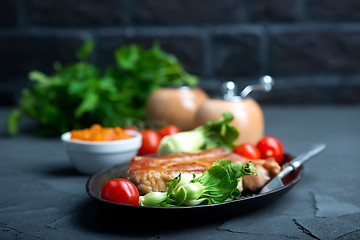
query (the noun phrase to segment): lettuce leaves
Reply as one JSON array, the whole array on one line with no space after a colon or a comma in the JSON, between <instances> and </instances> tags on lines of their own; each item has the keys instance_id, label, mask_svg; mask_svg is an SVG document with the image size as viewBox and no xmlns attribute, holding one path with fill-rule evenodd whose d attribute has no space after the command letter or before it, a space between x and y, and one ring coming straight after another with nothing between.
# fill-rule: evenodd
<instances>
[{"instance_id":1,"label":"lettuce leaves","mask_svg":"<svg viewBox=\"0 0 360 240\"><path fill-rule=\"evenodd\" d=\"M195 128L194 130L181 132L179 133L167 136L162 139L158 149L158 155L163 155L176 153L189 152L197 152L201 150L213 148L223 148L228 151L230 151L236 146L235 141L239 135L239 131L235 127L230 124L234 117L232 113L225 112L222 119L207 122L206 125Z\"/></svg>"},{"instance_id":2,"label":"lettuce leaves","mask_svg":"<svg viewBox=\"0 0 360 240\"><path fill-rule=\"evenodd\" d=\"M205 172L200 176L185 174L180 174L168 182L168 188L166 192L153 192L140 197L139 204L142 206L161 206L165 207L184 206L206 205L230 201L238 198L241 194L237 187L241 177L252 174L257 175L256 169L251 162L246 164L234 163L229 159L223 159L215 162L210 169Z\"/></svg>"}]
</instances>

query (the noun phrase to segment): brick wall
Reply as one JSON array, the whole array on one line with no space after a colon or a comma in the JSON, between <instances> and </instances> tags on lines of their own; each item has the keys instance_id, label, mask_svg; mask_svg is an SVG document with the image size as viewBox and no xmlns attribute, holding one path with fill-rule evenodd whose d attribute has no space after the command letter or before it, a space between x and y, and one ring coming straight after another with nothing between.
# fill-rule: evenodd
<instances>
[{"instance_id":1,"label":"brick wall","mask_svg":"<svg viewBox=\"0 0 360 240\"><path fill-rule=\"evenodd\" d=\"M75 60L74 53L86 38L93 37L96 41L96 49L91 59L93 63L104 66L113 62L113 50L124 44L135 42L150 47L155 39L160 43L164 50L177 56L190 73L198 75L201 79L200 85L212 96L219 95L219 87L223 81L234 80L241 88L250 83L255 83L262 74L271 74L277 82L272 93L254 95L261 103L298 104L327 104L360 103L360 0L275 0L269 1L261 0L156 0L76 0L2 0L0 4L0 105L14 105L22 88L31 84L27 78L28 72L34 68L51 74L53 62L58 60L64 64Z\"/></svg>"}]
</instances>

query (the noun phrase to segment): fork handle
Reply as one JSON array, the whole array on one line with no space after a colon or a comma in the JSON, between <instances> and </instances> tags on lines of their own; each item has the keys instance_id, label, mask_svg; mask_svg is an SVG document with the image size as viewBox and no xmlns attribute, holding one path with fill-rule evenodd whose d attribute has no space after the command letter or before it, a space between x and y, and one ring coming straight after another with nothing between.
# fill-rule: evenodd
<instances>
[{"instance_id":1,"label":"fork handle","mask_svg":"<svg viewBox=\"0 0 360 240\"><path fill-rule=\"evenodd\" d=\"M307 161L314 156L318 154L323 151L326 147L326 145L321 143L322 144L315 144L309 151L299 155L291 161L285 164L285 165L282 171L281 172L282 177L294 172Z\"/></svg>"}]
</instances>

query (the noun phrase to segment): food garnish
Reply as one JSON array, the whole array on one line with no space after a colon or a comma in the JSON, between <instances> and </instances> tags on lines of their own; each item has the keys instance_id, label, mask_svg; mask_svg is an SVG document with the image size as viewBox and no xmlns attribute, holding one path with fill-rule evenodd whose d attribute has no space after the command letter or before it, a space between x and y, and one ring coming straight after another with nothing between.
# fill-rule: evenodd
<instances>
[{"instance_id":1,"label":"food garnish","mask_svg":"<svg viewBox=\"0 0 360 240\"><path fill-rule=\"evenodd\" d=\"M161 128L161 129L157 131L154 129L148 128L141 131L142 137L142 143L141 147L138 152L138 155L146 155L155 154L157 153L160 142L163 137L181 132L181 131L177 126L173 125L166 125Z\"/></svg>"},{"instance_id":2,"label":"food garnish","mask_svg":"<svg viewBox=\"0 0 360 240\"><path fill-rule=\"evenodd\" d=\"M102 189L101 194L101 198L105 200L113 202L118 203L133 205L138 205L139 201L139 193L135 185L130 181L126 179L122 178L115 178L105 183L105 184Z\"/></svg>"},{"instance_id":3,"label":"food garnish","mask_svg":"<svg viewBox=\"0 0 360 240\"><path fill-rule=\"evenodd\" d=\"M234 118L233 114L229 113L223 113L223 118L218 120L210 121L207 122L206 125L198 127L190 131L186 131L167 136L162 139L158 151L158 155L162 155L185 152L198 152L201 150L220 147L230 151L235 147L235 141L239 135L239 131L235 127L230 125L230 123Z\"/></svg>"},{"instance_id":4,"label":"food garnish","mask_svg":"<svg viewBox=\"0 0 360 240\"><path fill-rule=\"evenodd\" d=\"M158 147L160 143L161 138L159 134L155 130L151 129L146 129L142 131L141 130L142 138L142 144L138 152L139 155L143 155L156 154Z\"/></svg>"},{"instance_id":5,"label":"food garnish","mask_svg":"<svg viewBox=\"0 0 360 240\"><path fill-rule=\"evenodd\" d=\"M276 160L276 162L280 164L282 162L284 154L283 146L280 140L272 136L265 136L259 140L256 146L253 145L249 143L243 143L239 145L236 146L233 150L233 152L239 155L249 159L267 159L272 158Z\"/></svg>"},{"instance_id":6,"label":"food garnish","mask_svg":"<svg viewBox=\"0 0 360 240\"><path fill-rule=\"evenodd\" d=\"M249 143L243 143L237 146L233 149L233 152L239 154L239 155L247 158L248 159L260 159L261 155L261 154L258 148L255 146Z\"/></svg>"},{"instance_id":7,"label":"food garnish","mask_svg":"<svg viewBox=\"0 0 360 240\"><path fill-rule=\"evenodd\" d=\"M215 162L210 169L206 171L200 176L197 177L195 174L181 174L167 182L168 188L166 192L153 192L149 193L144 196L140 196L139 201L139 205L144 206L160 206L164 207L187 206L203 205L219 203L233 200L241 196L241 192L237 187L242 176L253 174L257 175L256 169L251 162L246 164L234 163L229 159L222 159Z\"/></svg>"},{"instance_id":8,"label":"food garnish","mask_svg":"<svg viewBox=\"0 0 360 240\"><path fill-rule=\"evenodd\" d=\"M109 128L105 128L103 127L99 124L93 124L90 128L86 128L81 130L72 130L71 133L71 139L74 140L95 141L107 141L120 140L132 138L134 137L133 135L129 134L123 129L119 127Z\"/></svg>"},{"instance_id":9,"label":"food garnish","mask_svg":"<svg viewBox=\"0 0 360 240\"><path fill-rule=\"evenodd\" d=\"M175 125L173 125L169 124L171 125L166 125L159 130L158 132L161 138L162 138L166 136L171 135L178 133L182 132L181 131L181 129Z\"/></svg>"},{"instance_id":10,"label":"food garnish","mask_svg":"<svg viewBox=\"0 0 360 240\"><path fill-rule=\"evenodd\" d=\"M283 146L280 140L272 136L266 136L259 140L259 142L257 144L257 148L260 150L261 154L261 158L266 159L272 157L279 163L282 161L284 154Z\"/></svg>"}]
</instances>

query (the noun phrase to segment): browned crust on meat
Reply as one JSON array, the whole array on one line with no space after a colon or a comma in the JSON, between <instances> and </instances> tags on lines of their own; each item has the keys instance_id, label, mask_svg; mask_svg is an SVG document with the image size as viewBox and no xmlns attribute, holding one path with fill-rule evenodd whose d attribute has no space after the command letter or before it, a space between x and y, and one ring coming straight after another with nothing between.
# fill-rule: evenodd
<instances>
[{"instance_id":1,"label":"browned crust on meat","mask_svg":"<svg viewBox=\"0 0 360 240\"><path fill-rule=\"evenodd\" d=\"M209 169L214 162L220 159L228 158L235 162L245 164L251 160L249 160L234 153L229 153L220 148L210 149L197 153L184 153L158 157L138 156L133 157L130 162L130 165L127 171L127 178L135 184L141 196L149 192L166 190L168 181L176 176L180 173L188 173L197 174L202 173ZM244 189L255 191L263 186L270 178L279 173L281 167L273 160L252 160L253 164L260 174L258 177L254 176L245 176L243 181Z\"/></svg>"},{"instance_id":2,"label":"browned crust on meat","mask_svg":"<svg viewBox=\"0 0 360 240\"><path fill-rule=\"evenodd\" d=\"M179 171L179 170L187 172L192 171L202 171L207 169L211 166L215 159L218 159L218 157L227 154L226 150L220 148L211 149L205 150L199 153L185 153L156 157L141 156L137 156L133 157L130 161L130 166L127 172L155 170L159 171L163 170L170 171Z\"/></svg>"}]
</instances>

